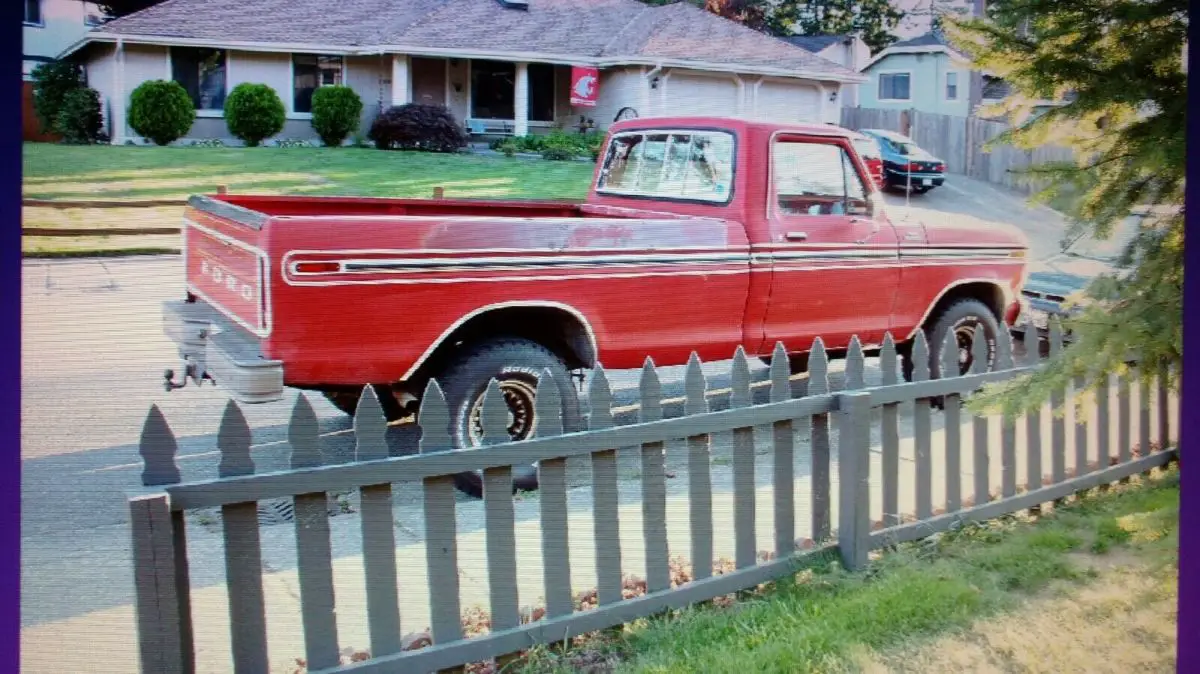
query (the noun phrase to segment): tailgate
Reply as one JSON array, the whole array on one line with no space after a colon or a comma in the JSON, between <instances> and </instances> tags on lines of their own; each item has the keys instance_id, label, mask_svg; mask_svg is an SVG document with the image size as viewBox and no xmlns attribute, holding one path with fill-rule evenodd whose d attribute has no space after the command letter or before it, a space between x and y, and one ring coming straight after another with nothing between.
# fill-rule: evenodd
<instances>
[{"instance_id":1,"label":"tailgate","mask_svg":"<svg viewBox=\"0 0 1200 674\"><path fill-rule=\"evenodd\" d=\"M268 307L269 263L266 253L253 244L239 238L238 234L244 233L257 239L257 231L199 210L193 210L197 204L193 203L193 208L185 215L183 227L183 252L188 292L201 299L256 336L264 338L270 334L271 325Z\"/></svg>"}]
</instances>

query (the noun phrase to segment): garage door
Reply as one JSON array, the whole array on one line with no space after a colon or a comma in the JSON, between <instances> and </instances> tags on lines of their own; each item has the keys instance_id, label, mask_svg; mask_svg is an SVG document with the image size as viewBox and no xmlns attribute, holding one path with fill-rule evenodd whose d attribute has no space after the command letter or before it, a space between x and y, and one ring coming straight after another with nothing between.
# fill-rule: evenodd
<instances>
[{"instance_id":1,"label":"garage door","mask_svg":"<svg viewBox=\"0 0 1200 674\"><path fill-rule=\"evenodd\" d=\"M666 85L663 115L695 115L734 116L738 114L739 89L736 82L730 78L691 76L672 74Z\"/></svg>"},{"instance_id":2,"label":"garage door","mask_svg":"<svg viewBox=\"0 0 1200 674\"><path fill-rule=\"evenodd\" d=\"M766 120L782 122L798 122L815 123L820 122L820 91L814 86L803 84L766 81L760 85L757 92L757 103L754 116Z\"/></svg>"}]
</instances>

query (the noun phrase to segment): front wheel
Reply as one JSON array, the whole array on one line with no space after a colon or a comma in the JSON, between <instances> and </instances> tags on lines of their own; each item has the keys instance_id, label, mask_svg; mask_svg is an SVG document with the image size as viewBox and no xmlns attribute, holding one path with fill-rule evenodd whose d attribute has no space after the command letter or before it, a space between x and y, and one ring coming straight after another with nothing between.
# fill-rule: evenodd
<instances>
[{"instance_id":1,"label":"front wheel","mask_svg":"<svg viewBox=\"0 0 1200 674\"><path fill-rule=\"evenodd\" d=\"M580 403L568 370L560 358L539 344L523 339L505 338L488 341L468 349L451 364L438 379L450 411L450 434L454 446L459 449L479 447L483 445L482 410L484 395L491 380L496 380L508 410L508 441L519 441L535 436L539 423L535 401L539 378L544 370L549 370L557 387L561 402L562 425L565 433L581 430ZM533 491L538 488L537 465L512 466L513 490ZM461 491L475 498L481 497L483 492L483 471L472 471L454 475L455 486Z\"/></svg>"},{"instance_id":2,"label":"front wheel","mask_svg":"<svg viewBox=\"0 0 1200 674\"><path fill-rule=\"evenodd\" d=\"M973 346L976 327L981 326L988 344L988 362L985 370L990 370L995 362L997 340L1000 328L1000 321L991 309L982 302L972 299L962 299L951 304L941 311L925 328L929 352L929 369L931 379L966 375L973 365ZM954 347L957 351L958 372L942 375L942 354L947 345L947 334L954 334ZM910 346L902 356L903 377L907 381L911 381L914 367Z\"/></svg>"}]
</instances>

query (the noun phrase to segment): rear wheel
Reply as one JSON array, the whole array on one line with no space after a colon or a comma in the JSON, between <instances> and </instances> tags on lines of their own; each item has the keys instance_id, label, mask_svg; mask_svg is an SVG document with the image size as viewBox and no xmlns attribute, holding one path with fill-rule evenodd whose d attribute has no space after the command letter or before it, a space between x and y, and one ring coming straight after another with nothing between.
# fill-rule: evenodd
<instances>
[{"instance_id":1,"label":"rear wheel","mask_svg":"<svg viewBox=\"0 0 1200 674\"><path fill-rule=\"evenodd\" d=\"M481 416L484 395L491 380L496 380L509 412L507 432L511 441L527 440L536 432L539 422L535 405L538 380L544 370L550 370L560 397L564 433L581 430L580 403L569 372L562 360L551 351L531 341L512 338L488 340L465 351L437 378L444 392L450 412L450 435L455 448L481 447L483 439ZM537 465L512 466L513 490L536 490L538 486ZM455 485L460 491L477 498L483 494L482 471L474 471L454 475Z\"/></svg>"},{"instance_id":2,"label":"rear wheel","mask_svg":"<svg viewBox=\"0 0 1200 674\"><path fill-rule=\"evenodd\" d=\"M1000 324L999 319L989 307L981 301L972 299L961 299L950 304L928 323L925 332L929 349L929 367L931 379L942 378L942 353L946 346L947 335L953 333L955 337L954 347L957 351L958 371L945 376L960 376L968 373L973 364L972 352L976 326L982 326L988 345L988 370L995 363L996 347ZM902 356L903 375L906 381L912 381L914 366L910 346Z\"/></svg>"}]
</instances>

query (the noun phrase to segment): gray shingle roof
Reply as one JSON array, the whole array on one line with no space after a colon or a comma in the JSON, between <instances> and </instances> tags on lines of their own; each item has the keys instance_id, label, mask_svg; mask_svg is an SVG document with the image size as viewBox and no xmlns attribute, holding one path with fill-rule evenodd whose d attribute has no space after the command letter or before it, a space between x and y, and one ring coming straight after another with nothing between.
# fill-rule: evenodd
<instances>
[{"instance_id":1,"label":"gray shingle roof","mask_svg":"<svg viewBox=\"0 0 1200 674\"><path fill-rule=\"evenodd\" d=\"M786 69L812 75L859 78L855 72L787 42L757 32L686 3L650 7L635 0L530 0L528 10L505 8L496 0L336 0L167 0L161 4L105 24L90 34L175 38L215 42L280 43L337 47L377 47L445 49L479 52L519 52L578 58L584 62L618 59L664 59Z\"/></svg>"},{"instance_id":2,"label":"gray shingle roof","mask_svg":"<svg viewBox=\"0 0 1200 674\"><path fill-rule=\"evenodd\" d=\"M834 44L850 39L851 35L839 35L816 34L812 35L801 35L787 36L782 39L794 45L816 54Z\"/></svg>"},{"instance_id":3,"label":"gray shingle roof","mask_svg":"<svg viewBox=\"0 0 1200 674\"><path fill-rule=\"evenodd\" d=\"M937 46L950 47L950 44L941 31L935 30L909 39L900 41L894 43L889 47L933 47Z\"/></svg>"}]
</instances>

